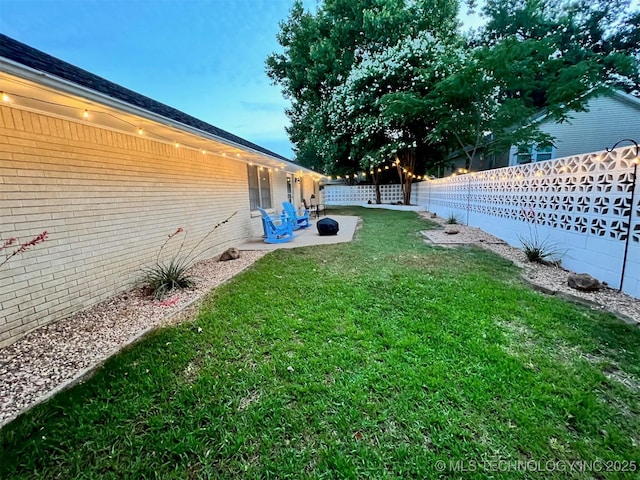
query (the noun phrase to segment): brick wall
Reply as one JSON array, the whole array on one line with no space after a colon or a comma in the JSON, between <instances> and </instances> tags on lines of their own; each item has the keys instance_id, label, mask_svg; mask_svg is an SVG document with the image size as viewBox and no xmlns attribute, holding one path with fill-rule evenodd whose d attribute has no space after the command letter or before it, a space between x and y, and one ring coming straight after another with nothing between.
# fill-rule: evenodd
<instances>
[{"instance_id":1,"label":"brick wall","mask_svg":"<svg viewBox=\"0 0 640 480\"><path fill-rule=\"evenodd\" d=\"M153 262L160 246L170 233L181 227L188 231L185 249L196 243L216 224L237 210L238 214L227 224L220 228L208 244L212 247L203 257L214 256L230 246L239 245L248 237L261 235L260 220L250 215L249 209L246 165L240 162L97 127L87 123L70 121L4 105L0 109L0 240L15 237L24 242L46 229L50 233L47 241L12 259L0 269L0 346L7 345L35 327L57 320L132 287L141 279L140 268ZM286 198L285 176L276 172L272 178L275 205ZM177 242L164 250L168 253L178 246Z\"/></svg>"}]
</instances>

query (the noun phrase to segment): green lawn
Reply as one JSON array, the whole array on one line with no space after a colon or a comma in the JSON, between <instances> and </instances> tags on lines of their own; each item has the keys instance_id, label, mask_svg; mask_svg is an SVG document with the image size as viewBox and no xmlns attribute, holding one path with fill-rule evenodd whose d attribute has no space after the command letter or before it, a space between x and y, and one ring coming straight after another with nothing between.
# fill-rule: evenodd
<instances>
[{"instance_id":1,"label":"green lawn","mask_svg":"<svg viewBox=\"0 0 640 480\"><path fill-rule=\"evenodd\" d=\"M417 232L430 227L414 213L364 209L342 209L335 213L360 215L364 221L353 243L280 251L268 255L212 294L194 322L161 330L110 360L91 380L30 411L0 431L0 478L376 478L633 478L633 473L607 472L640 460L640 331L606 315L534 292L520 282L517 269L502 258L478 248L443 249L424 244ZM577 472L547 461L583 461L600 472ZM568 470L542 473L522 471L536 466ZM463 473L450 468L449 461L472 471Z\"/></svg>"}]
</instances>

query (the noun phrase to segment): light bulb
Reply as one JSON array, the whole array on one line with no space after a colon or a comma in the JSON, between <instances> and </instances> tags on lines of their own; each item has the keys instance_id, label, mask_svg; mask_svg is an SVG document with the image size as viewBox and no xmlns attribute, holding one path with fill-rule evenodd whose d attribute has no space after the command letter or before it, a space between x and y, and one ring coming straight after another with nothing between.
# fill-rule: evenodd
<instances>
[{"instance_id":1,"label":"light bulb","mask_svg":"<svg viewBox=\"0 0 640 480\"><path fill-rule=\"evenodd\" d=\"M4 92L0 92L1 96L3 102L8 102L10 101L10 97Z\"/></svg>"},{"instance_id":2,"label":"light bulb","mask_svg":"<svg viewBox=\"0 0 640 480\"><path fill-rule=\"evenodd\" d=\"M84 118L87 119L89 118L89 113L87 109L85 109L83 115Z\"/></svg>"},{"instance_id":3,"label":"light bulb","mask_svg":"<svg viewBox=\"0 0 640 480\"><path fill-rule=\"evenodd\" d=\"M144 133L142 128L139 128L138 130L138 134L140 135L144 135L142 134Z\"/></svg>"}]
</instances>

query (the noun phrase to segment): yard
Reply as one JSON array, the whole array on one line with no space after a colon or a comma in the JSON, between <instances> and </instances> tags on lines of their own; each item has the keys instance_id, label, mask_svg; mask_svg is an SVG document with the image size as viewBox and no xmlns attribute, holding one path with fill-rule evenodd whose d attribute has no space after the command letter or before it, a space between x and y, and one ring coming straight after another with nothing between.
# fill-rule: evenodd
<instances>
[{"instance_id":1,"label":"yard","mask_svg":"<svg viewBox=\"0 0 640 480\"><path fill-rule=\"evenodd\" d=\"M159 331L110 360L91 380L59 395L0 430L0 478L435 478L486 478L487 474L507 478L631 478L640 458L640 330L605 314L536 293L520 282L516 268L503 258L479 248L447 249L426 245L417 233L429 226L413 212L344 208L338 213L360 215L364 222L352 243L276 251L213 292L194 321Z\"/></svg>"}]
</instances>

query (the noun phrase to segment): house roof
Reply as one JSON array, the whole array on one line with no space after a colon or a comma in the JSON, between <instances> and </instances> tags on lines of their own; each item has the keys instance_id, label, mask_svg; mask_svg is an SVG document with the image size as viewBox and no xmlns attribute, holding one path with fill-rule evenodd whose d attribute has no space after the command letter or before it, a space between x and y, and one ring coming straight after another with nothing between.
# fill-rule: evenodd
<instances>
[{"instance_id":1,"label":"house roof","mask_svg":"<svg viewBox=\"0 0 640 480\"><path fill-rule=\"evenodd\" d=\"M232 143L290 163L291 161L285 157L219 128L205 122L181 111L126 88L43 52L0 33L0 56L19 64L94 91L130 105L147 111L165 118L207 133ZM298 166L304 170L308 169Z\"/></svg>"}]
</instances>

